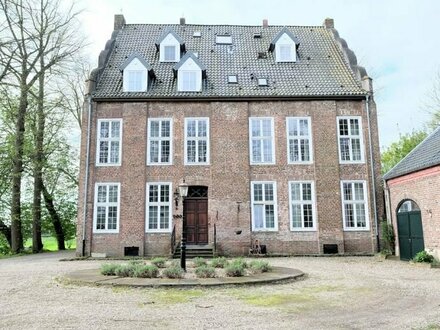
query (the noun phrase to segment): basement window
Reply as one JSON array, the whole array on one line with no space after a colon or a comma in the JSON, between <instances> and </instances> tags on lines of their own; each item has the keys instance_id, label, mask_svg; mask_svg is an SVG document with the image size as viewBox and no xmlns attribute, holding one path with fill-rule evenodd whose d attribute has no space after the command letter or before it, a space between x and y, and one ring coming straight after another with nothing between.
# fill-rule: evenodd
<instances>
[{"instance_id":1,"label":"basement window","mask_svg":"<svg viewBox=\"0 0 440 330\"><path fill-rule=\"evenodd\" d=\"M268 86L268 82L267 78L258 78L258 85L261 86Z\"/></svg>"},{"instance_id":2,"label":"basement window","mask_svg":"<svg viewBox=\"0 0 440 330\"><path fill-rule=\"evenodd\" d=\"M216 38L216 44L223 44L228 45L232 44L232 36L230 35L217 35Z\"/></svg>"},{"instance_id":3,"label":"basement window","mask_svg":"<svg viewBox=\"0 0 440 330\"><path fill-rule=\"evenodd\" d=\"M228 75L228 84L237 84L238 82L238 76L236 75Z\"/></svg>"}]
</instances>

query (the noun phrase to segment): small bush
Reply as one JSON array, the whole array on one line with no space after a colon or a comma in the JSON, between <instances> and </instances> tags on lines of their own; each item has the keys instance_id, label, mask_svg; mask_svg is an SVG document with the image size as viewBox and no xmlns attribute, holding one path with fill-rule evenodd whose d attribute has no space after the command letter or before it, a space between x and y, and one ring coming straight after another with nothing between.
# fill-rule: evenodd
<instances>
[{"instance_id":1,"label":"small bush","mask_svg":"<svg viewBox=\"0 0 440 330\"><path fill-rule=\"evenodd\" d=\"M133 277L135 269L140 266L136 265L133 265L127 264L125 265L118 265L118 266L115 270L115 274L116 276L125 277Z\"/></svg>"},{"instance_id":2,"label":"small bush","mask_svg":"<svg viewBox=\"0 0 440 330\"><path fill-rule=\"evenodd\" d=\"M177 278L182 278L184 273L183 269L179 266L171 266L165 269L164 268L163 274L165 277L170 278L176 279Z\"/></svg>"},{"instance_id":3,"label":"small bush","mask_svg":"<svg viewBox=\"0 0 440 330\"><path fill-rule=\"evenodd\" d=\"M207 265L207 261L203 258L201 257L197 257L192 260L195 267L198 267Z\"/></svg>"},{"instance_id":4,"label":"small bush","mask_svg":"<svg viewBox=\"0 0 440 330\"><path fill-rule=\"evenodd\" d=\"M129 265L134 265L132 266L138 265L142 265L144 263L143 260L130 260L129 263Z\"/></svg>"},{"instance_id":5,"label":"small bush","mask_svg":"<svg viewBox=\"0 0 440 330\"><path fill-rule=\"evenodd\" d=\"M212 267L207 265L203 265L198 267L195 269L196 276L200 278L214 278L215 276L215 268Z\"/></svg>"},{"instance_id":6,"label":"small bush","mask_svg":"<svg viewBox=\"0 0 440 330\"><path fill-rule=\"evenodd\" d=\"M134 278L135 277L146 278L157 278L159 273L159 270L157 266L153 265L141 265L137 267L136 267L133 273Z\"/></svg>"},{"instance_id":7,"label":"small bush","mask_svg":"<svg viewBox=\"0 0 440 330\"><path fill-rule=\"evenodd\" d=\"M112 276L116 275L116 269L120 266L117 264L105 264L101 265L101 274L104 275L108 276Z\"/></svg>"},{"instance_id":8,"label":"small bush","mask_svg":"<svg viewBox=\"0 0 440 330\"><path fill-rule=\"evenodd\" d=\"M226 275L229 277L239 277L244 276L244 272L245 268L244 268L243 264L235 263L230 263L225 269Z\"/></svg>"},{"instance_id":9,"label":"small bush","mask_svg":"<svg viewBox=\"0 0 440 330\"><path fill-rule=\"evenodd\" d=\"M420 263L422 262L431 263L434 261L434 257L425 251L421 251L417 253L413 260Z\"/></svg>"},{"instance_id":10,"label":"small bush","mask_svg":"<svg viewBox=\"0 0 440 330\"><path fill-rule=\"evenodd\" d=\"M157 258L153 258L151 261L152 264L159 268L165 268L167 259L162 257L155 257Z\"/></svg>"},{"instance_id":11,"label":"small bush","mask_svg":"<svg viewBox=\"0 0 440 330\"><path fill-rule=\"evenodd\" d=\"M228 262L226 258L224 257L219 257L212 259L211 264L212 267L217 268L225 268L228 264Z\"/></svg>"},{"instance_id":12,"label":"small bush","mask_svg":"<svg viewBox=\"0 0 440 330\"><path fill-rule=\"evenodd\" d=\"M250 262L249 266L252 271L252 272L257 273L269 272L273 269L267 261L257 260L255 260Z\"/></svg>"},{"instance_id":13,"label":"small bush","mask_svg":"<svg viewBox=\"0 0 440 330\"><path fill-rule=\"evenodd\" d=\"M239 266L245 269L249 266L248 265L246 261L242 258L236 258L231 261L231 264Z\"/></svg>"}]
</instances>

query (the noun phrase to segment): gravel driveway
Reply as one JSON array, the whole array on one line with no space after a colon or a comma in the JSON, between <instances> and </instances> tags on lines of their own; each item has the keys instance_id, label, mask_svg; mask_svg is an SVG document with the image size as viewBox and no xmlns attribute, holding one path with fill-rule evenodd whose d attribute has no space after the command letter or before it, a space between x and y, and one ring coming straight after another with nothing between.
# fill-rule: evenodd
<instances>
[{"instance_id":1,"label":"gravel driveway","mask_svg":"<svg viewBox=\"0 0 440 330\"><path fill-rule=\"evenodd\" d=\"M440 269L429 269L398 261L380 260L374 257L308 258L274 258L266 259L273 265L297 268L308 274L302 281L262 286L197 289L138 289L80 286L67 284L60 280L65 273L78 269L98 268L101 261L82 261L60 262L60 258L73 257L72 251L28 256L0 260L0 329L108 329L112 328L127 329L307 329L440 329Z\"/></svg>"}]
</instances>

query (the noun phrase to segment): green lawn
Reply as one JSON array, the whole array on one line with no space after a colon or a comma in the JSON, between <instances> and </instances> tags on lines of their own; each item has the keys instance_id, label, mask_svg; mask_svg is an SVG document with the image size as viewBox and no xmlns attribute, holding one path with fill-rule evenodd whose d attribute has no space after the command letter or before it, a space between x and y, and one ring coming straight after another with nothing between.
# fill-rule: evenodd
<instances>
[{"instance_id":1,"label":"green lawn","mask_svg":"<svg viewBox=\"0 0 440 330\"><path fill-rule=\"evenodd\" d=\"M58 250L57 243L56 239L53 237L48 237L44 236L43 238L42 236L43 245L43 249L47 251L56 251ZM76 239L71 239L73 240L66 241L65 244L66 249L75 249L76 247ZM32 245L32 239L28 239L24 244L25 248L30 248Z\"/></svg>"}]
</instances>

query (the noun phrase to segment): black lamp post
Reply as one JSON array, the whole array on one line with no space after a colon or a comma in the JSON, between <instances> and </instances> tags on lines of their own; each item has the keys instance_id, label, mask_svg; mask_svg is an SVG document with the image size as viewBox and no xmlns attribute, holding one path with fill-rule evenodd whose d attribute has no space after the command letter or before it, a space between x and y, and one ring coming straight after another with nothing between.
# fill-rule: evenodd
<instances>
[{"instance_id":1,"label":"black lamp post","mask_svg":"<svg viewBox=\"0 0 440 330\"><path fill-rule=\"evenodd\" d=\"M180 267L186 272L186 223L185 212L184 201L187 196L188 192L188 186L183 179L183 183L179 185L179 194L182 200L182 228L181 245Z\"/></svg>"}]
</instances>

